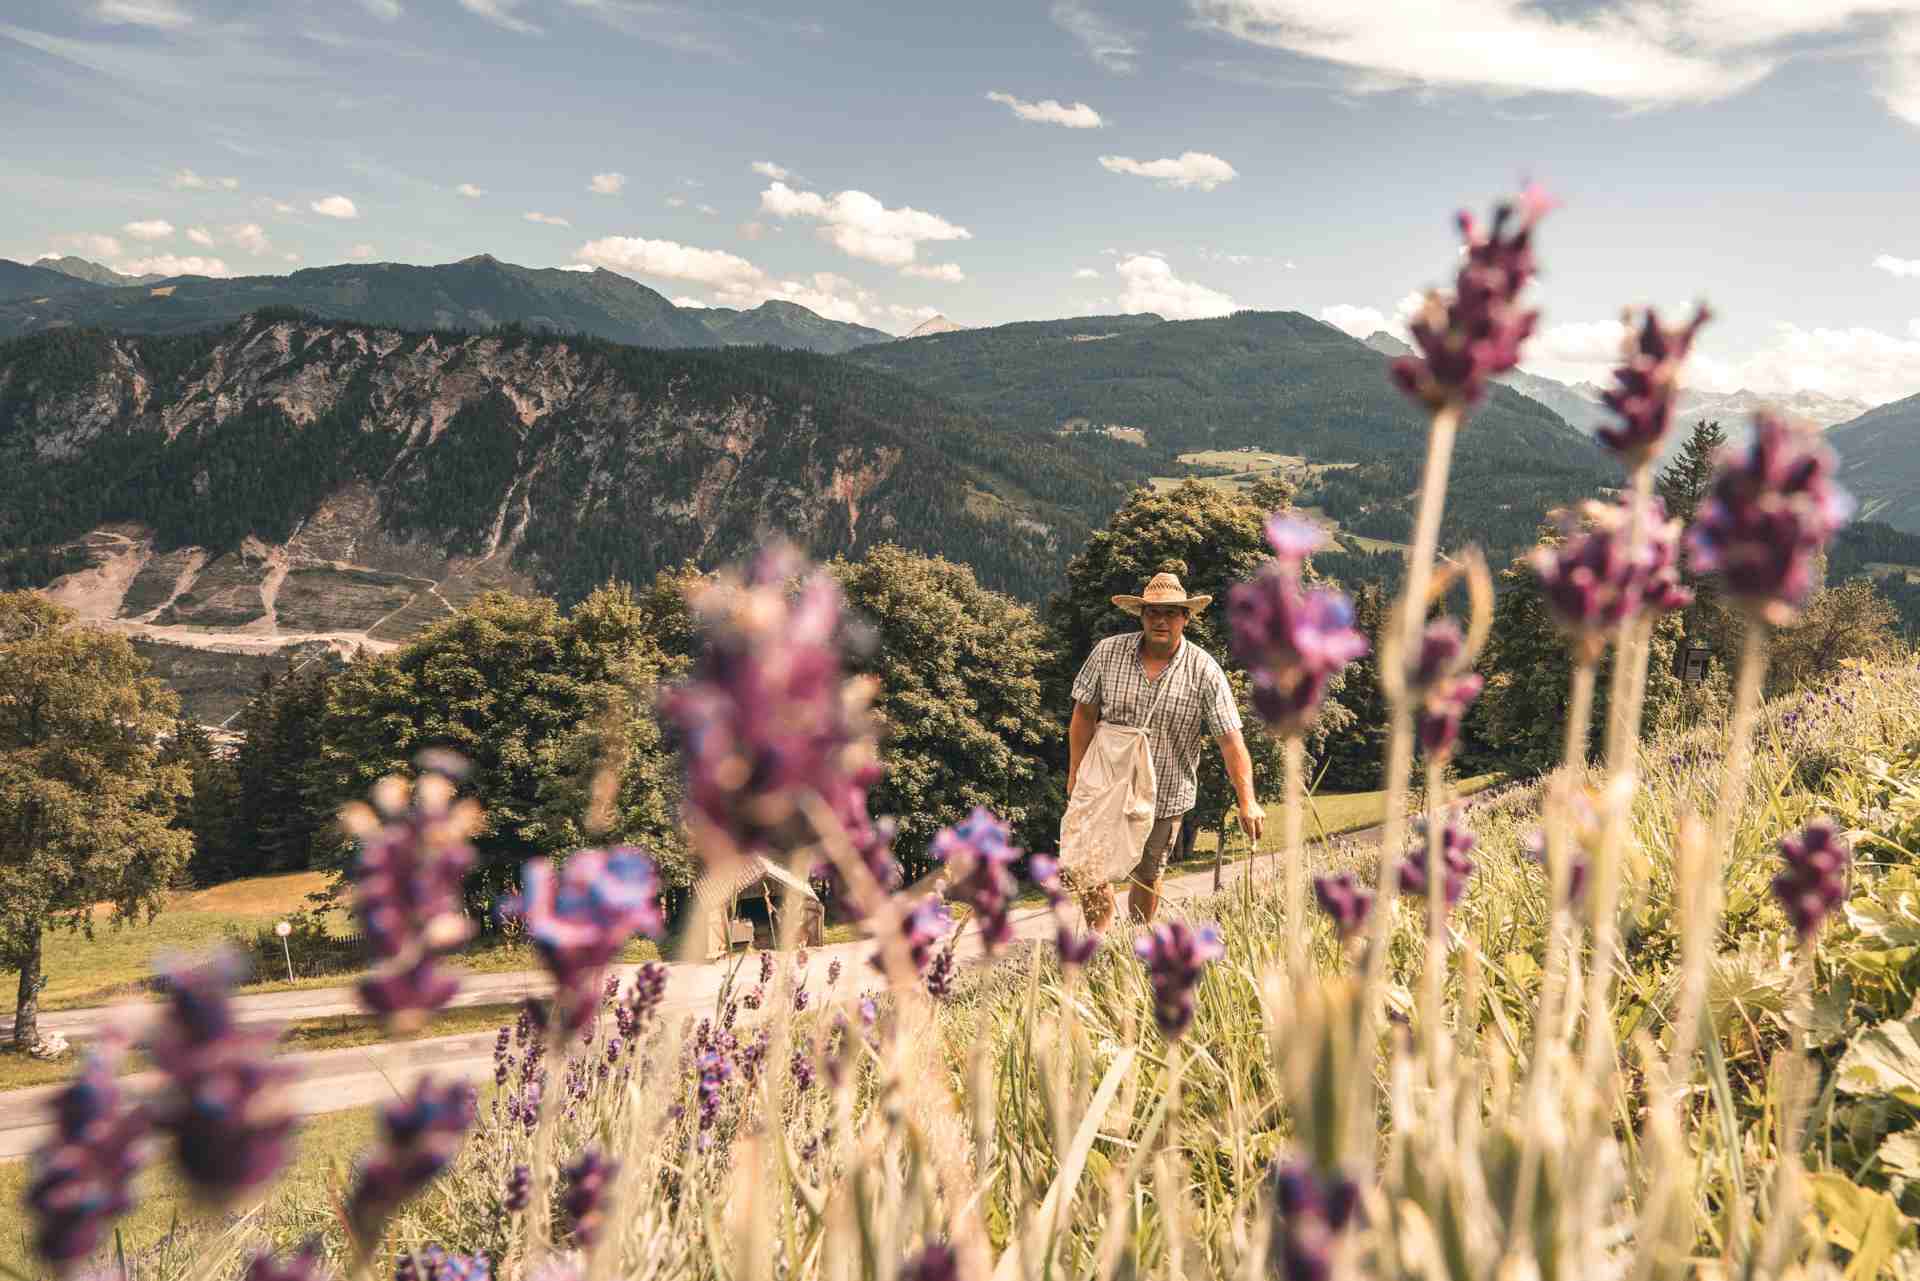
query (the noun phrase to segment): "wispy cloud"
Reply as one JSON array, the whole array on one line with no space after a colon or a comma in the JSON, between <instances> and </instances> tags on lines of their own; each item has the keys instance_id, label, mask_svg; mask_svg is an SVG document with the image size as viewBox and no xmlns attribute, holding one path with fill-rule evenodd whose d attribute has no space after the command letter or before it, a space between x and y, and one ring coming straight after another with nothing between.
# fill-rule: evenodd
<instances>
[{"instance_id":1,"label":"wispy cloud","mask_svg":"<svg viewBox=\"0 0 1920 1281\"><path fill-rule=\"evenodd\" d=\"M1108 155L1099 157L1099 164L1111 172L1150 178L1169 188L1210 191L1239 176L1231 164L1214 154L1189 151L1176 158L1167 158L1142 162L1126 156Z\"/></svg>"},{"instance_id":2,"label":"wispy cloud","mask_svg":"<svg viewBox=\"0 0 1920 1281\"><path fill-rule=\"evenodd\" d=\"M215 178L202 176L191 169L183 168L176 172L170 180L171 186L178 190L204 190L213 189L236 190L239 185L238 179L232 176Z\"/></svg>"},{"instance_id":3,"label":"wispy cloud","mask_svg":"<svg viewBox=\"0 0 1920 1281\"><path fill-rule=\"evenodd\" d=\"M215 242L213 236L205 228L193 227L186 230L185 235L190 242L205 248L212 248Z\"/></svg>"},{"instance_id":4,"label":"wispy cloud","mask_svg":"<svg viewBox=\"0 0 1920 1281\"><path fill-rule=\"evenodd\" d=\"M927 265L909 264L901 269L901 275L946 283L963 283L966 278L963 269L956 263L944 263Z\"/></svg>"},{"instance_id":5,"label":"wispy cloud","mask_svg":"<svg viewBox=\"0 0 1920 1281\"><path fill-rule=\"evenodd\" d=\"M1896 277L1913 278L1920 278L1920 259L1903 259L1887 254L1882 254L1873 259L1873 266Z\"/></svg>"},{"instance_id":6,"label":"wispy cloud","mask_svg":"<svg viewBox=\"0 0 1920 1281\"><path fill-rule=\"evenodd\" d=\"M595 194L614 195L621 192L627 181L625 175L617 172L605 172L593 175L588 185L588 189Z\"/></svg>"},{"instance_id":7,"label":"wispy cloud","mask_svg":"<svg viewBox=\"0 0 1920 1281\"><path fill-rule=\"evenodd\" d=\"M455 190L459 195L471 199L477 199L485 194L484 190L471 182L465 182L458 185Z\"/></svg>"},{"instance_id":8,"label":"wispy cloud","mask_svg":"<svg viewBox=\"0 0 1920 1281\"><path fill-rule=\"evenodd\" d=\"M1021 119L1029 122L1052 124L1074 129L1090 129L1103 127L1104 121L1098 112L1084 102L1076 102L1069 106L1053 99L1046 99L1035 102L1025 101L1005 92L993 91L986 95L988 100L1007 106Z\"/></svg>"},{"instance_id":9,"label":"wispy cloud","mask_svg":"<svg viewBox=\"0 0 1920 1281\"><path fill-rule=\"evenodd\" d=\"M115 264L115 269L133 276L153 274L165 276L178 276L193 275L213 277L225 277L231 274L227 265L220 258L165 254L120 261Z\"/></svg>"},{"instance_id":10,"label":"wispy cloud","mask_svg":"<svg viewBox=\"0 0 1920 1281\"><path fill-rule=\"evenodd\" d=\"M136 25L164 30L173 30L186 27L193 23L193 17L172 0L99 0L94 9L95 17L104 22L117 24Z\"/></svg>"},{"instance_id":11,"label":"wispy cloud","mask_svg":"<svg viewBox=\"0 0 1920 1281\"><path fill-rule=\"evenodd\" d=\"M521 0L459 0L460 7L468 12L508 31L525 35L539 35L544 33L539 26L517 16L516 10L520 7Z\"/></svg>"},{"instance_id":12,"label":"wispy cloud","mask_svg":"<svg viewBox=\"0 0 1920 1281\"><path fill-rule=\"evenodd\" d=\"M349 220L357 218L359 214L354 201L343 195L336 194L311 202L309 207L314 213L336 219Z\"/></svg>"},{"instance_id":13,"label":"wispy cloud","mask_svg":"<svg viewBox=\"0 0 1920 1281\"><path fill-rule=\"evenodd\" d=\"M347 258L355 260L367 260L373 258L377 251L372 244L362 242L352 245L346 252Z\"/></svg>"},{"instance_id":14,"label":"wispy cloud","mask_svg":"<svg viewBox=\"0 0 1920 1281\"><path fill-rule=\"evenodd\" d=\"M533 223L561 227L570 227L572 223L566 218L537 211L529 211L523 215L524 220Z\"/></svg>"},{"instance_id":15,"label":"wispy cloud","mask_svg":"<svg viewBox=\"0 0 1920 1281\"><path fill-rule=\"evenodd\" d=\"M165 238L174 234L175 228L171 223L163 219L150 219L127 222L122 229L128 234L138 240L151 241Z\"/></svg>"},{"instance_id":16,"label":"wispy cloud","mask_svg":"<svg viewBox=\"0 0 1920 1281\"><path fill-rule=\"evenodd\" d=\"M1136 35L1097 12L1084 0L1056 0L1050 12L1053 22L1080 42L1088 56L1100 67L1118 74L1128 74L1136 69L1140 53L1140 41Z\"/></svg>"},{"instance_id":17,"label":"wispy cloud","mask_svg":"<svg viewBox=\"0 0 1920 1281\"><path fill-rule=\"evenodd\" d=\"M752 172L776 181L790 181L794 176L792 172L784 167L770 161L756 161L751 166Z\"/></svg>"},{"instance_id":18,"label":"wispy cloud","mask_svg":"<svg viewBox=\"0 0 1920 1281\"><path fill-rule=\"evenodd\" d=\"M263 256L271 252L272 246L269 238L258 223L245 223L226 227L226 235L229 243L254 256Z\"/></svg>"},{"instance_id":19,"label":"wispy cloud","mask_svg":"<svg viewBox=\"0 0 1920 1281\"><path fill-rule=\"evenodd\" d=\"M360 6L373 16L383 21L391 22L397 20L403 13L402 7L398 0L359 0Z\"/></svg>"}]
</instances>

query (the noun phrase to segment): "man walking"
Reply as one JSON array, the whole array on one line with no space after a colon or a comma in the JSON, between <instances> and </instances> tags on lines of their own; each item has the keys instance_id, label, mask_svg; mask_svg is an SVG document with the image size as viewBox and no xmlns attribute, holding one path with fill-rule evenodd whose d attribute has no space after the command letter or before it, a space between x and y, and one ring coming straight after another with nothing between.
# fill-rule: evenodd
<instances>
[{"instance_id":1,"label":"man walking","mask_svg":"<svg viewBox=\"0 0 1920 1281\"><path fill-rule=\"evenodd\" d=\"M1231 687L1216 659L1182 637L1188 622L1211 602L1210 595L1189 596L1174 573L1159 573L1138 596L1115 596L1113 604L1142 620L1143 630L1109 637L1095 644L1072 687L1073 709L1069 733L1068 810L1062 831L1062 865L1077 878L1091 927L1105 930L1115 909L1108 871L1128 877L1131 916L1143 924L1155 916L1168 852L1197 796L1197 766L1205 737L1215 739L1237 798L1239 823L1254 845L1259 842L1265 814L1253 792L1252 766ZM1110 856L1096 853L1122 844L1139 855L1128 872L1124 853L1116 873ZM1151 827L1142 794L1151 788ZM1080 850L1096 849L1092 861L1081 861ZM1146 827L1144 848L1133 834ZM1129 775L1129 758L1139 765Z\"/></svg>"}]
</instances>

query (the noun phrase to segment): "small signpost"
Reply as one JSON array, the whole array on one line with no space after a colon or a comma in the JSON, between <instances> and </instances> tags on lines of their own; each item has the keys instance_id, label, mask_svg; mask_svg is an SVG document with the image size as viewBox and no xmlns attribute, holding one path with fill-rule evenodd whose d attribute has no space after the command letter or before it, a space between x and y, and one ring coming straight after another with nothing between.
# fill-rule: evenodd
<instances>
[{"instance_id":1,"label":"small signpost","mask_svg":"<svg viewBox=\"0 0 1920 1281\"><path fill-rule=\"evenodd\" d=\"M275 934L281 939L286 960L289 981L292 982L294 978L290 955L290 949L287 940L291 932L291 926L286 920L280 920L274 927Z\"/></svg>"}]
</instances>

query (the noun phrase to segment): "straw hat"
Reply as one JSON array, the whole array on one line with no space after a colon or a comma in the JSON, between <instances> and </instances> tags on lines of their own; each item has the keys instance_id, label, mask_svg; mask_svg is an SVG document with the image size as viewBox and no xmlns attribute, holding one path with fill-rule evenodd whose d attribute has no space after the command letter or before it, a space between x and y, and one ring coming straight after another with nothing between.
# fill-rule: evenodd
<instances>
[{"instance_id":1,"label":"straw hat","mask_svg":"<svg viewBox=\"0 0 1920 1281\"><path fill-rule=\"evenodd\" d=\"M1141 595L1117 595L1112 598L1113 603L1128 614L1138 616L1144 607L1150 605L1168 605L1185 607L1191 616L1204 610L1214 597L1207 595L1188 596L1177 575L1169 572L1157 573L1149 582Z\"/></svg>"}]
</instances>

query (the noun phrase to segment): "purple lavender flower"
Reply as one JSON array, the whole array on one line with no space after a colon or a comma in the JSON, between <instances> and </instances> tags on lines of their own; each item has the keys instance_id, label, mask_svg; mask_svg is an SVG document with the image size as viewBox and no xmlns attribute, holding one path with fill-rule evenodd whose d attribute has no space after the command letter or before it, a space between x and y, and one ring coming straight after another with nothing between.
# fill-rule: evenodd
<instances>
[{"instance_id":1,"label":"purple lavender flower","mask_svg":"<svg viewBox=\"0 0 1920 1281\"><path fill-rule=\"evenodd\" d=\"M1345 665L1368 652L1367 642L1353 626L1352 606L1342 594L1328 590L1303 591L1300 578L1301 559L1318 541L1319 533L1306 523L1276 515L1268 524L1268 539L1278 555L1251 580L1234 586L1228 596L1232 650L1250 672L1252 698L1256 711L1277 734L1303 734L1317 714L1332 677Z\"/></svg>"},{"instance_id":2,"label":"purple lavender flower","mask_svg":"<svg viewBox=\"0 0 1920 1281\"><path fill-rule=\"evenodd\" d=\"M1063 921L1057 923L1056 938L1056 949L1059 961L1063 969L1070 970L1083 967L1089 963L1102 945L1102 936L1099 932L1077 933Z\"/></svg>"},{"instance_id":3,"label":"purple lavender flower","mask_svg":"<svg viewBox=\"0 0 1920 1281\"><path fill-rule=\"evenodd\" d=\"M636 846L581 850L569 856L556 874L549 859L535 858L523 865L523 893L507 907L524 918L529 936L555 982L555 1000L562 1037L576 1035L595 1014L595 993L603 972L636 931L658 939L665 929L657 902L658 881L652 862Z\"/></svg>"},{"instance_id":4,"label":"purple lavender flower","mask_svg":"<svg viewBox=\"0 0 1920 1281\"><path fill-rule=\"evenodd\" d=\"M473 1120L475 1104L473 1088L462 1080L439 1083L427 1076L418 1082L411 1098L381 1108L381 1139L362 1167L347 1200L347 1220L362 1253L373 1250L388 1219L404 1203L437 1177L456 1155Z\"/></svg>"},{"instance_id":5,"label":"purple lavender flower","mask_svg":"<svg viewBox=\"0 0 1920 1281\"><path fill-rule=\"evenodd\" d=\"M1218 929L1210 924L1196 930L1181 921L1164 922L1136 941L1136 954L1145 962L1155 999L1155 1019L1163 1035L1170 1041L1181 1037L1191 1024L1195 1015L1194 992L1206 964L1226 954Z\"/></svg>"},{"instance_id":6,"label":"purple lavender flower","mask_svg":"<svg viewBox=\"0 0 1920 1281\"><path fill-rule=\"evenodd\" d=\"M564 1171L565 1188L562 1204L576 1242L585 1249L596 1243L604 1226L606 1204L611 1182L620 1169L620 1163L609 1159L596 1148L590 1147L583 1151L578 1160Z\"/></svg>"},{"instance_id":7,"label":"purple lavender flower","mask_svg":"<svg viewBox=\"0 0 1920 1281\"><path fill-rule=\"evenodd\" d=\"M1645 607L1668 613L1690 604L1693 596L1679 583L1677 557L1680 522L1666 520L1663 505L1655 498L1644 513L1639 558L1632 555L1634 502L1630 497L1616 504L1584 503L1576 511L1556 513L1565 538L1559 545L1536 547L1527 559L1540 580L1545 602L1582 662L1597 661L1611 632Z\"/></svg>"},{"instance_id":8,"label":"purple lavender flower","mask_svg":"<svg viewBox=\"0 0 1920 1281\"><path fill-rule=\"evenodd\" d=\"M1441 830L1442 896L1447 909L1458 904L1476 867L1468 855L1476 843L1475 835L1448 821ZM1422 844L1405 857L1399 869L1399 884L1402 895L1421 897L1429 894L1428 861L1423 821L1420 825Z\"/></svg>"},{"instance_id":9,"label":"purple lavender flower","mask_svg":"<svg viewBox=\"0 0 1920 1281\"><path fill-rule=\"evenodd\" d=\"M838 984L842 971L842 961L836 956L830 961L827 971L827 982L829 989Z\"/></svg>"},{"instance_id":10,"label":"purple lavender flower","mask_svg":"<svg viewBox=\"0 0 1920 1281\"><path fill-rule=\"evenodd\" d=\"M791 1057L790 1070L797 1091L804 1092L812 1088L815 1083L815 1062L812 1042L809 1038L799 1047L794 1050Z\"/></svg>"},{"instance_id":11,"label":"purple lavender flower","mask_svg":"<svg viewBox=\"0 0 1920 1281\"><path fill-rule=\"evenodd\" d=\"M828 574L812 571L788 548L764 552L741 573L701 592L690 601L705 642L689 682L665 699L662 711L680 731L686 774L686 815L702 855L709 860L764 854L778 859L815 841L802 807L806 797L816 796L827 805L883 890L896 887L900 875L889 848L891 832L868 817L866 792L880 777L870 706L875 685L845 678L844 663L850 638L839 591ZM848 899L836 868L828 865L821 872L844 901ZM863 914L876 905L856 904Z\"/></svg>"},{"instance_id":12,"label":"purple lavender flower","mask_svg":"<svg viewBox=\"0 0 1920 1281\"><path fill-rule=\"evenodd\" d=\"M930 894L922 898L901 921L901 930L910 963L916 975L924 975L932 959L935 946L947 935L952 923L950 914L938 896ZM871 960L873 967L884 972L883 953L876 953Z\"/></svg>"},{"instance_id":13,"label":"purple lavender flower","mask_svg":"<svg viewBox=\"0 0 1920 1281\"><path fill-rule=\"evenodd\" d=\"M1417 719L1418 736L1421 749L1428 757L1442 757L1450 755L1458 740L1461 724L1465 714L1484 687L1484 678L1476 672L1464 672L1432 685L1424 698Z\"/></svg>"},{"instance_id":14,"label":"purple lavender flower","mask_svg":"<svg viewBox=\"0 0 1920 1281\"><path fill-rule=\"evenodd\" d=\"M510 1213L518 1213L524 1211L531 1202L531 1172L525 1164L516 1164L509 1172L506 1182L503 1206Z\"/></svg>"},{"instance_id":15,"label":"purple lavender flower","mask_svg":"<svg viewBox=\"0 0 1920 1281\"><path fill-rule=\"evenodd\" d=\"M1343 942L1359 933L1369 916L1374 895L1359 884L1352 873L1343 873L1337 876L1317 876L1313 882L1316 901L1322 910L1332 919L1337 937Z\"/></svg>"},{"instance_id":16,"label":"purple lavender flower","mask_svg":"<svg viewBox=\"0 0 1920 1281\"><path fill-rule=\"evenodd\" d=\"M267 1252L254 1253L243 1275L243 1281L320 1281L328 1275L321 1263L319 1243L310 1239L294 1253L282 1256Z\"/></svg>"},{"instance_id":17,"label":"purple lavender flower","mask_svg":"<svg viewBox=\"0 0 1920 1281\"><path fill-rule=\"evenodd\" d=\"M1272 1181L1275 1217L1270 1254L1270 1273L1284 1281L1324 1281L1332 1275L1332 1251L1337 1238L1354 1219L1359 1203L1359 1187L1352 1179L1341 1175L1323 1177L1304 1162L1293 1161L1274 1166Z\"/></svg>"},{"instance_id":18,"label":"purple lavender flower","mask_svg":"<svg viewBox=\"0 0 1920 1281\"><path fill-rule=\"evenodd\" d=\"M986 950L990 956L1014 937L1011 910L1018 886L1011 867L1023 853L1010 842L1011 829L985 807L975 807L966 821L938 832L932 844L931 854L945 864L951 879L948 895L971 906Z\"/></svg>"},{"instance_id":19,"label":"purple lavender flower","mask_svg":"<svg viewBox=\"0 0 1920 1281\"><path fill-rule=\"evenodd\" d=\"M1524 191L1516 204L1497 205L1490 228L1481 229L1465 210L1456 217L1466 246L1466 261L1459 270L1452 298L1431 292L1409 326L1421 355L1402 357L1392 364L1393 379L1408 396L1435 412L1446 407L1469 409L1484 395L1487 380L1518 366L1522 344L1533 333L1538 313L1521 309L1517 300L1536 270L1531 241L1533 229L1552 203L1538 187Z\"/></svg>"},{"instance_id":20,"label":"purple lavender flower","mask_svg":"<svg viewBox=\"0 0 1920 1281\"><path fill-rule=\"evenodd\" d=\"M951 1246L943 1242L936 1242L928 1245L902 1265L899 1274L899 1281L959 1281L959 1263L957 1254Z\"/></svg>"},{"instance_id":21,"label":"purple lavender flower","mask_svg":"<svg viewBox=\"0 0 1920 1281\"><path fill-rule=\"evenodd\" d=\"M699 1108L698 1124L701 1130L709 1130L713 1126L724 1098L725 1085L732 1075L732 1064L725 1055L710 1051L701 1055L698 1061L699 1081L698 1086Z\"/></svg>"},{"instance_id":22,"label":"purple lavender flower","mask_svg":"<svg viewBox=\"0 0 1920 1281\"><path fill-rule=\"evenodd\" d=\"M62 1275L69 1272L96 1249L107 1225L133 1205L130 1182L144 1163L149 1120L139 1105L124 1098L114 1075L122 1046L110 1040L88 1054L83 1067L49 1103L55 1124L54 1134L34 1153L33 1174L24 1199L35 1219L34 1249Z\"/></svg>"},{"instance_id":23,"label":"purple lavender flower","mask_svg":"<svg viewBox=\"0 0 1920 1281\"><path fill-rule=\"evenodd\" d=\"M165 1081L148 1106L156 1129L172 1138L177 1167L199 1196L219 1206L231 1203L269 1182L287 1162L295 1121L283 1090L299 1073L296 1067L270 1055L277 1031L237 1023L230 1002L231 988L243 969L237 955L225 949L195 965L183 964L162 974L166 1014L156 1019L143 1047Z\"/></svg>"},{"instance_id":24,"label":"purple lavender flower","mask_svg":"<svg viewBox=\"0 0 1920 1281\"><path fill-rule=\"evenodd\" d=\"M398 1256L395 1265L395 1281L491 1281L491 1262L484 1254L465 1256L452 1254L436 1243L428 1245L416 1255L408 1251Z\"/></svg>"},{"instance_id":25,"label":"purple lavender flower","mask_svg":"<svg viewBox=\"0 0 1920 1281\"><path fill-rule=\"evenodd\" d=\"M656 962L643 962L635 972L629 998L636 1031L646 1023L658 1009L663 1000L668 976L667 966Z\"/></svg>"},{"instance_id":26,"label":"purple lavender flower","mask_svg":"<svg viewBox=\"0 0 1920 1281\"><path fill-rule=\"evenodd\" d=\"M374 808L350 805L342 819L359 840L360 851L348 874L354 886L353 911L378 969L357 984L364 1004L398 1031L419 1027L458 992L459 980L437 962L466 943L473 931L462 900L462 883L476 856L466 837L480 824L480 810L473 800L454 802L455 780L464 773L465 763L451 753L431 750L416 757L423 776L411 786L395 776L383 780L373 790Z\"/></svg>"},{"instance_id":27,"label":"purple lavender flower","mask_svg":"<svg viewBox=\"0 0 1920 1281\"><path fill-rule=\"evenodd\" d=\"M946 945L938 950L933 959L926 975L926 982L929 993L937 999L944 999L951 991L955 973L955 947L957 940L957 934L949 937Z\"/></svg>"},{"instance_id":28,"label":"purple lavender flower","mask_svg":"<svg viewBox=\"0 0 1920 1281\"><path fill-rule=\"evenodd\" d=\"M1813 589L1813 559L1851 514L1854 500L1833 481L1835 457L1814 431L1792 428L1776 413L1756 412L1752 440L1744 452L1728 451L1686 537L1693 570L1720 575L1727 593L1752 616L1777 625L1788 622Z\"/></svg>"},{"instance_id":29,"label":"purple lavender flower","mask_svg":"<svg viewBox=\"0 0 1920 1281\"><path fill-rule=\"evenodd\" d=\"M1622 419L1620 426L1600 426L1595 434L1604 446L1621 457L1629 467L1638 467L1657 456L1669 428L1672 412L1679 391L1678 374L1697 332L1711 316L1703 305L1688 325L1673 329L1662 327L1653 308L1647 308L1637 331L1630 331L1624 344L1622 366L1614 371L1615 387L1602 394L1602 401Z\"/></svg>"},{"instance_id":30,"label":"purple lavender flower","mask_svg":"<svg viewBox=\"0 0 1920 1281\"><path fill-rule=\"evenodd\" d=\"M1576 855L1569 863L1566 901L1568 905L1576 904L1583 895L1590 869L1588 859ZM1536 829L1522 837L1522 846L1529 859L1550 872L1547 838L1544 830Z\"/></svg>"},{"instance_id":31,"label":"purple lavender flower","mask_svg":"<svg viewBox=\"0 0 1920 1281\"><path fill-rule=\"evenodd\" d=\"M1832 910L1845 900L1852 853L1831 822L1822 818L1808 825L1800 834L1783 838L1777 843L1785 869L1772 880L1773 891L1788 916L1803 947L1814 939Z\"/></svg>"}]
</instances>

